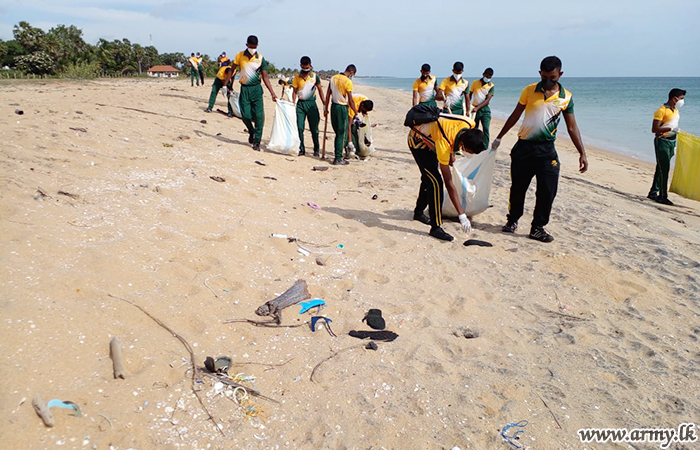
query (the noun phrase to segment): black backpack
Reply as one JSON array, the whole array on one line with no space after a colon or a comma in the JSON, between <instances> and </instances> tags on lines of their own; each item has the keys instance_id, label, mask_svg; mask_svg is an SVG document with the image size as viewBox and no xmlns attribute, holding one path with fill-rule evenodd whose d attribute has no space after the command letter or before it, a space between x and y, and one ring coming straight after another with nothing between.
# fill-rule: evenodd
<instances>
[{"instance_id":1,"label":"black backpack","mask_svg":"<svg viewBox=\"0 0 700 450\"><path fill-rule=\"evenodd\" d=\"M434 105L419 104L412 107L408 112L403 125L410 128L415 132L420 134L427 138L425 135L415 128L418 125L424 124L437 121L441 115L442 112L440 108ZM438 125L443 137L449 141L439 122Z\"/></svg>"}]
</instances>

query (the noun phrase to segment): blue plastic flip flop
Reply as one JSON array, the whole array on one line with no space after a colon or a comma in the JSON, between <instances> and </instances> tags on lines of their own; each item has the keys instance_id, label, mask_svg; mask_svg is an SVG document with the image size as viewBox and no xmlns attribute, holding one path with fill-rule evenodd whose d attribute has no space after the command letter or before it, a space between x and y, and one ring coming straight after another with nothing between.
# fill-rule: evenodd
<instances>
[{"instance_id":1,"label":"blue plastic flip flop","mask_svg":"<svg viewBox=\"0 0 700 450\"><path fill-rule=\"evenodd\" d=\"M301 314L305 313L311 309L311 308L318 307L318 309L317 313L321 311L319 310L326 305L325 301L320 299L316 299L309 301L300 303L301 307L299 314Z\"/></svg>"}]
</instances>

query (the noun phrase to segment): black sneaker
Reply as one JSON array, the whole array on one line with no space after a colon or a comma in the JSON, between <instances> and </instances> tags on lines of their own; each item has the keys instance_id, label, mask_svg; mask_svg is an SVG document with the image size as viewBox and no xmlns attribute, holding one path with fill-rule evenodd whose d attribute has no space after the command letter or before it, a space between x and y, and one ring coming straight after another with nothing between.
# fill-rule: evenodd
<instances>
[{"instance_id":1,"label":"black sneaker","mask_svg":"<svg viewBox=\"0 0 700 450\"><path fill-rule=\"evenodd\" d=\"M256 151L260 151L260 145L259 143L255 143L252 148Z\"/></svg>"},{"instance_id":2,"label":"black sneaker","mask_svg":"<svg viewBox=\"0 0 700 450\"><path fill-rule=\"evenodd\" d=\"M652 193L650 192L647 196L647 198L653 200L657 200L658 196L658 193Z\"/></svg>"},{"instance_id":3,"label":"black sneaker","mask_svg":"<svg viewBox=\"0 0 700 450\"><path fill-rule=\"evenodd\" d=\"M551 242L555 239L542 227L536 227L531 229L529 236L529 238L542 242L547 243Z\"/></svg>"},{"instance_id":4,"label":"black sneaker","mask_svg":"<svg viewBox=\"0 0 700 450\"><path fill-rule=\"evenodd\" d=\"M315 157L319 157L320 155L320 154L319 150L314 150L313 155Z\"/></svg>"},{"instance_id":5,"label":"black sneaker","mask_svg":"<svg viewBox=\"0 0 700 450\"><path fill-rule=\"evenodd\" d=\"M250 144L254 144L255 140L255 138L253 134L249 134L249 138L248 141Z\"/></svg>"},{"instance_id":6,"label":"black sneaker","mask_svg":"<svg viewBox=\"0 0 700 450\"><path fill-rule=\"evenodd\" d=\"M509 221L502 227L502 232L507 233L514 233L516 230L518 226L517 222L513 222Z\"/></svg>"},{"instance_id":7,"label":"black sneaker","mask_svg":"<svg viewBox=\"0 0 700 450\"><path fill-rule=\"evenodd\" d=\"M206 109L205 110L206 113L211 113L212 111L212 110L208 108Z\"/></svg>"},{"instance_id":8,"label":"black sneaker","mask_svg":"<svg viewBox=\"0 0 700 450\"><path fill-rule=\"evenodd\" d=\"M413 218L413 220L415 220L427 225L430 225L430 220L428 216L424 213L423 212L419 213L414 213Z\"/></svg>"},{"instance_id":9,"label":"black sneaker","mask_svg":"<svg viewBox=\"0 0 700 450\"><path fill-rule=\"evenodd\" d=\"M335 159L332 164L335 165L349 165L349 162L346 160L339 159Z\"/></svg>"},{"instance_id":10,"label":"black sneaker","mask_svg":"<svg viewBox=\"0 0 700 450\"><path fill-rule=\"evenodd\" d=\"M301 150L298 152L298 156L304 156L305 154L305 150Z\"/></svg>"},{"instance_id":11,"label":"black sneaker","mask_svg":"<svg viewBox=\"0 0 700 450\"><path fill-rule=\"evenodd\" d=\"M436 227L432 227L429 233L430 235L431 236L441 240L448 241L452 241L454 238L440 227Z\"/></svg>"},{"instance_id":12,"label":"black sneaker","mask_svg":"<svg viewBox=\"0 0 700 450\"><path fill-rule=\"evenodd\" d=\"M670 206L674 206L674 203L669 200L668 198L664 197L657 196L655 199L656 202L662 204Z\"/></svg>"}]
</instances>

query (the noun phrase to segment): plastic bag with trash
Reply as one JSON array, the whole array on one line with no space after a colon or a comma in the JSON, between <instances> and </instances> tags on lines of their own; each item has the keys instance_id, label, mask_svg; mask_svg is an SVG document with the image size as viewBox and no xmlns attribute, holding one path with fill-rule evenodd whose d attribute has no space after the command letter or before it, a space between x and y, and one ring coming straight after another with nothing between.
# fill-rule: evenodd
<instances>
[{"instance_id":1,"label":"plastic bag with trash","mask_svg":"<svg viewBox=\"0 0 700 450\"><path fill-rule=\"evenodd\" d=\"M270 141L267 147L270 150L292 155L298 153L300 144L296 119L296 106L292 103L279 99L275 105L275 114Z\"/></svg>"},{"instance_id":2,"label":"plastic bag with trash","mask_svg":"<svg viewBox=\"0 0 700 450\"><path fill-rule=\"evenodd\" d=\"M242 118L242 116L239 101L239 96L238 92L231 90L229 93L229 98L228 100L231 107L233 111L234 116L238 118Z\"/></svg>"},{"instance_id":3,"label":"plastic bag with trash","mask_svg":"<svg viewBox=\"0 0 700 450\"><path fill-rule=\"evenodd\" d=\"M682 131L677 134L678 141L676 159L670 190L686 198L700 201L700 137Z\"/></svg>"},{"instance_id":4,"label":"plastic bag with trash","mask_svg":"<svg viewBox=\"0 0 700 450\"><path fill-rule=\"evenodd\" d=\"M458 159L451 168L453 182L458 192L459 201L467 216L473 216L482 212L489 207L489 199L496 156L496 151L490 149L474 155L469 154ZM442 212L445 217L458 217L457 212L445 189Z\"/></svg>"},{"instance_id":5,"label":"plastic bag with trash","mask_svg":"<svg viewBox=\"0 0 700 450\"><path fill-rule=\"evenodd\" d=\"M363 158L367 157L373 154L375 150L374 143L372 136L372 123L369 115L366 115L363 119L357 126L357 138L356 149L357 155Z\"/></svg>"}]
</instances>

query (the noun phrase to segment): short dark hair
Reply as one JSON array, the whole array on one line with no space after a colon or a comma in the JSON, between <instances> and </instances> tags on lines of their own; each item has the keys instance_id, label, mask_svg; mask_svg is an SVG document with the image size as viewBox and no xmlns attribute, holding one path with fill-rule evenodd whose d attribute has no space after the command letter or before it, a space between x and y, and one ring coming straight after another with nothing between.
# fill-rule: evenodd
<instances>
[{"instance_id":1,"label":"short dark hair","mask_svg":"<svg viewBox=\"0 0 700 450\"><path fill-rule=\"evenodd\" d=\"M300 64L303 65L309 65L311 64L311 60L309 56L302 56L300 60Z\"/></svg>"},{"instance_id":2,"label":"short dark hair","mask_svg":"<svg viewBox=\"0 0 700 450\"><path fill-rule=\"evenodd\" d=\"M368 112L372 111L373 109L373 101L371 100L365 100L360 103L359 107L363 107L364 105L364 109Z\"/></svg>"},{"instance_id":3,"label":"short dark hair","mask_svg":"<svg viewBox=\"0 0 700 450\"><path fill-rule=\"evenodd\" d=\"M486 150L486 146L484 142L484 136L483 132L479 129L467 129L460 132L459 137L459 141L464 149L473 153L478 154Z\"/></svg>"},{"instance_id":4,"label":"short dark hair","mask_svg":"<svg viewBox=\"0 0 700 450\"><path fill-rule=\"evenodd\" d=\"M258 40L257 36L253 35L249 35L246 42L248 45L258 45Z\"/></svg>"},{"instance_id":5,"label":"short dark hair","mask_svg":"<svg viewBox=\"0 0 700 450\"><path fill-rule=\"evenodd\" d=\"M491 76L495 73L494 72L493 69L489 67L484 70L484 74Z\"/></svg>"},{"instance_id":6,"label":"short dark hair","mask_svg":"<svg viewBox=\"0 0 700 450\"><path fill-rule=\"evenodd\" d=\"M681 96L682 95L686 95L686 91L678 88L673 88L669 93L668 98L669 102L672 98Z\"/></svg>"},{"instance_id":7,"label":"short dark hair","mask_svg":"<svg viewBox=\"0 0 700 450\"><path fill-rule=\"evenodd\" d=\"M194 51L192 54L191 52L191 56L195 56L195 55Z\"/></svg>"},{"instance_id":8,"label":"short dark hair","mask_svg":"<svg viewBox=\"0 0 700 450\"><path fill-rule=\"evenodd\" d=\"M351 72L356 73L357 71L356 66L354 64L349 64L345 70L347 72Z\"/></svg>"},{"instance_id":9,"label":"short dark hair","mask_svg":"<svg viewBox=\"0 0 700 450\"><path fill-rule=\"evenodd\" d=\"M283 79L279 79L278 84L282 85L286 85L287 84L285 80Z\"/></svg>"},{"instance_id":10,"label":"short dark hair","mask_svg":"<svg viewBox=\"0 0 700 450\"><path fill-rule=\"evenodd\" d=\"M429 72L431 71L431 67L430 65L426 63L421 66L421 72Z\"/></svg>"},{"instance_id":11,"label":"short dark hair","mask_svg":"<svg viewBox=\"0 0 700 450\"><path fill-rule=\"evenodd\" d=\"M562 61L556 56L548 56L542 60L540 66L540 70L544 72L550 72L556 69L561 70L562 66Z\"/></svg>"},{"instance_id":12,"label":"short dark hair","mask_svg":"<svg viewBox=\"0 0 700 450\"><path fill-rule=\"evenodd\" d=\"M453 71L458 72L462 72L464 69L464 65L462 62L458 61L453 64Z\"/></svg>"}]
</instances>

